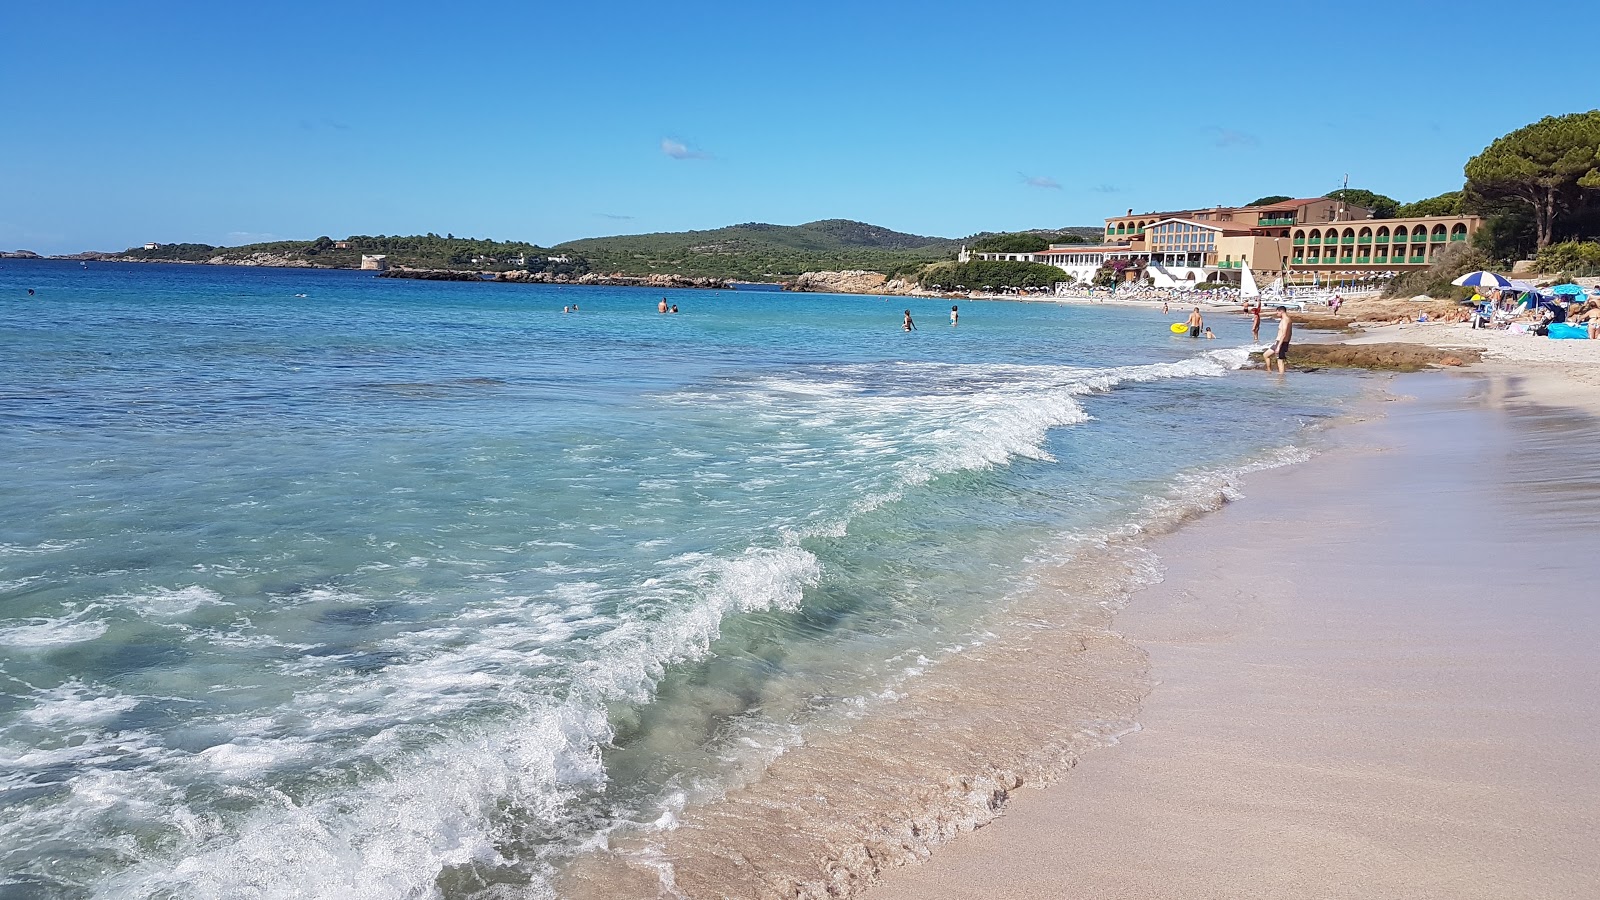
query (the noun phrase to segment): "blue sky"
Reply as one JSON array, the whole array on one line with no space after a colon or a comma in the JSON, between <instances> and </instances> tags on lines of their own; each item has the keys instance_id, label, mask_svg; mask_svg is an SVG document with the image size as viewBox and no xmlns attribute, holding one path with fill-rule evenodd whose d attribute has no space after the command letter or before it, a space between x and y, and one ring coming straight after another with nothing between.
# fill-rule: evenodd
<instances>
[{"instance_id":1,"label":"blue sky","mask_svg":"<svg viewBox=\"0 0 1600 900\"><path fill-rule=\"evenodd\" d=\"M1483 48L1522 11L1542 28L1593 21L1588 2L1557 0L1518 7L1464 0L1445 7L1406 0L1368 8L1311 4L1200 2L1127 4L903 3L297 3L16 2L0 33L0 249L112 250L149 240L234 244L263 239L430 232L553 243L584 236L846 217L931 236L1093 223L1124 210L1245 202L1265 194L1318 195L1349 181L1406 201L1460 187L1462 163L1499 135L1544 116L1600 107L1600 81L1581 60L1570 69L1491 59Z\"/></svg>"}]
</instances>

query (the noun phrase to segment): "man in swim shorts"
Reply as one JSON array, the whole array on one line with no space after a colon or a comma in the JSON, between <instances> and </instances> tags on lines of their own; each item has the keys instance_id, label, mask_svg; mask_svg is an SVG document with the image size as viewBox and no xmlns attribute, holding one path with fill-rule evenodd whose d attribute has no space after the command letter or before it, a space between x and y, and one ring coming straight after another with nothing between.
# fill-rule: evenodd
<instances>
[{"instance_id":1,"label":"man in swim shorts","mask_svg":"<svg viewBox=\"0 0 1600 900\"><path fill-rule=\"evenodd\" d=\"M1277 336L1273 344L1263 355L1266 371L1272 371L1272 361L1276 360L1279 374L1284 374L1286 370L1286 362L1290 349L1293 325L1287 307L1278 305L1279 326Z\"/></svg>"},{"instance_id":2,"label":"man in swim shorts","mask_svg":"<svg viewBox=\"0 0 1600 900\"><path fill-rule=\"evenodd\" d=\"M1195 307L1187 320L1188 329L1188 333L1191 338L1197 338L1201 335L1203 327L1203 318L1198 308L1199 307Z\"/></svg>"}]
</instances>

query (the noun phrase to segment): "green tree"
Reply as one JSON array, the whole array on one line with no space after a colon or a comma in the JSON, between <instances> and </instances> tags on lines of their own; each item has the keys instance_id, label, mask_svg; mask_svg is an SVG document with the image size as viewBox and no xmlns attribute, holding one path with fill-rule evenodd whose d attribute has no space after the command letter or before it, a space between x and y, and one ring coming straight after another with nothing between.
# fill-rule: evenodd
<instances>
[{"instance_id":1,"label":"green tree","mask_svg":"<svg viewBox=\"0 0 1600 900\"><path fill-rule=\"evenodd\" d=\"M1468 192L1489 200L1512 199L1530 207L1535 225L1536 248L1542 249L1552 242L1560 216L1580 201L1584 190L1600 190L1600 109L1581 113L1548 117L1503 136L1465 164Z\"/></svg>"},{"instance_id":2,"label":"green tree","mask_svg":"<svg viewBox=\"0 0 1600 900\"><path fill-rule=\"evenodd\" d=\"M1385 195L1362 189L1339 189L1324 195L1327 198L1341 201L1347 204L1358 206L1371 210L1374 218L1384 219L1394 217L1399 207L1399 202Z\"/></svg>"},{"instance_id":3,"label":"green tree","mask_svg":"<svg viewBox=\"0 0 1600 900\"><path fill-rule=\"evenodd\" d=\"M1401 205L1395 215L1401 218L1431 216L1451 216L1462 215L1464 210L1463 202L1464 191L1459 190Z\"/></svg>"},{"instance_id":4,"label":"green tree","mask_svg":"<svg viewBox=\"0 0 1600 900\"><path fill-rule=\"evenodd\" d=\"M1294 198L1284 195L1271 195L1259 198L1246 205L1249 206L1263 206L1275 204L1287 201Z\"/></svg>"},{"instance_id":5,"label":"green tree","mask_svg":"<svg viewBox=\"0 0 1600 900\"><path fill-rule=\"evenodd\" d=\"M1004 233L982 237L969 245L969 249L979 252L1028 253L1042 251L1048 247L1050 241L1041 234L1025 233Z\"/></svg>"}]
</instances>

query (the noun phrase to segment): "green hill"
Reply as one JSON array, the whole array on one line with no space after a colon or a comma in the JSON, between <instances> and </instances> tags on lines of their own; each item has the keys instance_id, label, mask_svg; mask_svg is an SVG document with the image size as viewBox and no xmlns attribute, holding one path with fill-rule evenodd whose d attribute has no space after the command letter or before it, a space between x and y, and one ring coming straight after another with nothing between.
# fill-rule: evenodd
<instances>
[{"instance_id":1,"label":"green hill","mask_svg":"<svg viewBox=\"0 0 1600 900\"><path fill-rule=\"evenodd\" d=\"M585 257L592 271L633 275L668 273L753 280L773 280L809 271L863 269L887 272L953 256L961 241L908 234L860 222L833 219L792 226L751 223L711 230L589 238L560 244L554 249Z\"/></svg>"}]
</instances>

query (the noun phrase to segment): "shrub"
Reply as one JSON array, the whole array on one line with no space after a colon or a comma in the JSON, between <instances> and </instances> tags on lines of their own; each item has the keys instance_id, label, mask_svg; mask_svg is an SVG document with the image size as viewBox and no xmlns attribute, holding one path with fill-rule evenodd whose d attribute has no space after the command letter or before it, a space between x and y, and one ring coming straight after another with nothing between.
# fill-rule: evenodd
<instances>
[{"instance_id":1,"label":"shrub","mask_svg":"<svg viewBox=\"0 0 1600 900\"><path fill-rule=\"evenodd\" d=\"M1556 244L1552 244L1539 251L1535 258L1536 270L1542 273L1560 273L1570 276L1583 276L1600 274L1600 243L1589 241L1585 242L1567 241Z\"/></svg>"},{"instance_id":2,"label":"shrub","mask_svg":"<svg viewBox=\"0 0 1600 900\"><path fill-rule=\"evenodd\" d=\"M1452 244L1445 249L1427 269L1404 273L1390 282L1384 292L1386 297L1407 297L1422 295L1443 299L1464 298L1470 294L1471 289L1457 287L1451 284L1454 279L1469 272L1489 268L1491 264L1489 257L1480 250L1458 244Z\"/></svg>"}]
</instances>

